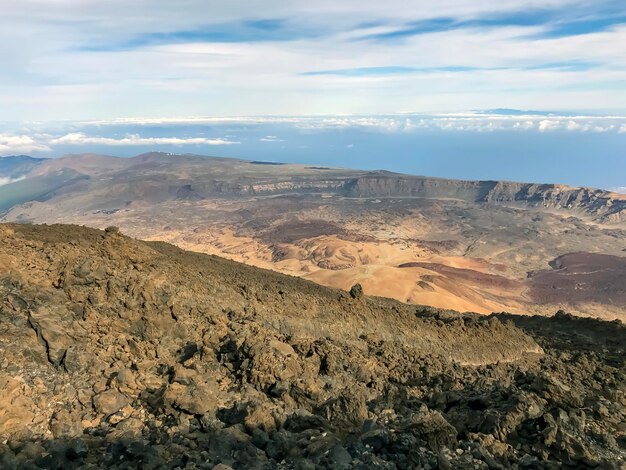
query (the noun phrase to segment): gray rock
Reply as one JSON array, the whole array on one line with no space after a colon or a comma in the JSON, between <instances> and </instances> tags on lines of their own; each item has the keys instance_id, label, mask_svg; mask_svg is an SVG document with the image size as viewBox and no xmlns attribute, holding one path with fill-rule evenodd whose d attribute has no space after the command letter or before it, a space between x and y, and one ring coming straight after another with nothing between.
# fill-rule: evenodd
<instances>
[{"instance_id":1,"label":"gray rock","mask_svg":"<svg viewBox=\"0 0 626 470\"><path fill-rule=\"evenodd\" d=\"M361 284L358 283L353 286L352 287L349 292L350 296L354 299L360 299L364 294Z\"/></svg>"},{"instance_id":2,"label":"gray rock","mask_svg":"<svg viewBox=\"0 0 626 470\"><path fill-rule=\"evenodd\" d=\"M340 445L336 445L331 449L329 453L328 458L329 465L333 468L339 469L348 468L352 461L352 457L349 453L344 447Z\"/></svg>"}]
</instances>

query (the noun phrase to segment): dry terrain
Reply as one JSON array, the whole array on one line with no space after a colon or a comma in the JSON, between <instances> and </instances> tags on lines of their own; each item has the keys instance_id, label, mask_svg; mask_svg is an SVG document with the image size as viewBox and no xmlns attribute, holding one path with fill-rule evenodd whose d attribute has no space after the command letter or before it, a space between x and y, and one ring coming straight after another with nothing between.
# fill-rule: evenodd
<instances>
[{"instance_id":1,"label":"dry terrain","mask_svg":"<svg viewBox=\"0 0 626 470\"><path fill-rule=\"evenodd\" d=\"M626 458L626 327L621 323L579 318L560 312L551 318L501 314L486 316L427 308L364 295L357 285L348 292L219 258L181 250L165 243L132 240L112 228L102 231L75 226L0 225L0 469L148 469L171 468L206 469L466 469L622 469ZM578 256L559 261L574 273L586 261Z\"/></svg>"},{"instance_id":2,"label":"dry terrain","mask_svg":"<svg viewBox=\"0 0 626 470\"><path fill-rule=\"evenodd\" d=\"M3 221L41 223L74 223L100 228L115 224L126 234L142 239L167 241L182 248L220 256L312 280L320 284L346 289L359 282L367 294L390 297L406 302L483 313L498 311L550 313L562 308L575 313L609 319L626 319L626 197L588 188L486 181L458 181L376 172L153 153L127 159L94 155L79 155L44 161L25 172L26 179L0 187L0 209Z\"/></svg>"}]
</instances>

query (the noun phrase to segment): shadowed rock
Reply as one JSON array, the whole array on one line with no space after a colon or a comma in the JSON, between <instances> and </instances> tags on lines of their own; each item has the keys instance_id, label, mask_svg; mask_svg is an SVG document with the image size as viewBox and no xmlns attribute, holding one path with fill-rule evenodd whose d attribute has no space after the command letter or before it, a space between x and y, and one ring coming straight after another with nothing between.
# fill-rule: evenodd
<instances>
[{"instance_id":1,"label":"shadowed rock","mask_svg":"<svg viewBox=\"0 0 626 470\"><path fill-rule=\"evenodd\" d=\"M499 315L487 317L413 306L382 298L370 298L355 286L349 293L214 257L186 252L167 244L141 242L116 234L73 226L0 225L0 442L0 468L286 468L489 468L530 467L617 468L626 456L623 423L626 417L625 329L622 323L574 318L562 312L552 318Z\"/></svg>"}]
</instances>

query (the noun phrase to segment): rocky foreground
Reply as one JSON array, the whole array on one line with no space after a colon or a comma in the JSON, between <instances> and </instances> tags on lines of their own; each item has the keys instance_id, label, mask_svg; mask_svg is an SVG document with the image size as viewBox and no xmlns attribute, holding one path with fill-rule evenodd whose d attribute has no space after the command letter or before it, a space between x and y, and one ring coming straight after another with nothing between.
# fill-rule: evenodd
<instances>
[{"instance_id":1,"label":"rocky foreground","mask_svg":"<svg viewBox=\"0 0 626 470\"><path fill-rule=\"evenodd\" d=\"M552 318L497 315L487 317L413 306L385 299L364 297L357 286L348 293L213 257L186 252L162 243L145 243L125 237L112 228L105 232L74 226L0 225L0 468L269 468L401 468L583 468L626 469L626 327L621 323L575 318L561 312Z\"/></svg>"}]
</instances>

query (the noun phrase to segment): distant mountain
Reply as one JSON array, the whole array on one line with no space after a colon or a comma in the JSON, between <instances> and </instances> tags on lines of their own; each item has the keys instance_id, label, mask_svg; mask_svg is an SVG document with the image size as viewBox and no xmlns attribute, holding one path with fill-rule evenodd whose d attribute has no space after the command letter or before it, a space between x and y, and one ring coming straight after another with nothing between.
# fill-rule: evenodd
<instances>
[{"instance_id":1,"label":"distant mountain","mask_svg":"<svg viewBox=\"0 0 626 470\"><path fill-rule=\"evenodd\" d=\"M482 110L478 111L482 114L494 115L513 116L567 116L576 115L576 113L567 112L559 111L548 111L526 110L522 110L506 108L496 108L498 109Z\"/></svg>"},{"instance_id":2,"label":"distant mountain","mask_svg":"<svg viewBox=\"0 0 626 470\"><path fill-rule=\"evenodd\" d=\"M29 157L8 157L7 168L14 168L14 176L42 177L69 171L92 180L88 187L73 188L67 185L65 192L78 192L84 197L94 190L106 197L100 199L102 204L107 205L110 199L124 197L133 202L153 203L166 200L176 200L182 191L191 194L197 199L209 199L217 197L240 197L311 193L316 194L327 193L338 197L361 198L403 198L454 199L472 203L511 204L568 210L586 214L603 223L626 222L626 198L614 192L597 189L555 184L539 184L504 181L471 181L409 175L384 171L368 171L307 166L211 157L189 154L177 154L150 152L131 158L124 158L93 154L76 154L53 159L33 159ZM30 166L28 173L18 169Z\"/></svg>"},{"instance_id":3,"label":"distant mountain","mask_svg":"<svg viewBox=\"0 0 626 470\"><path fill-rule=\"evenodd\" d=\"M243 160L152 152L128 159L86 153L41 162L27 173L27 179L0 187L0 220L9 222L72 223L101 228L114 224L136 238L167 241L186 249L225 256L231 259L301 277L323 284L346 289L359 282L367 294L390 297L407 302L481 313L500 311L547 313L563 308L578 314L611 318L626 318L626 291L619 281L626 270L623 241L626 237L626 196L602 190L554 184L539 184L498 181L462 181L394 173L289 164L271 165ZM564 260L561 267L554 267L557 259Z\"/></svg>"},{"instance_id":4,"label":"distant mountain","mask_svg":"<svg viewBox=\"0 0 626 470\"><path fill-rule=\"evenodd\" d=\"M25 155L19 155L17 156L12 156L0 157L0 179L17 179L24 176L47 159L30 157Z\"/></svg>"}]
</instances>

